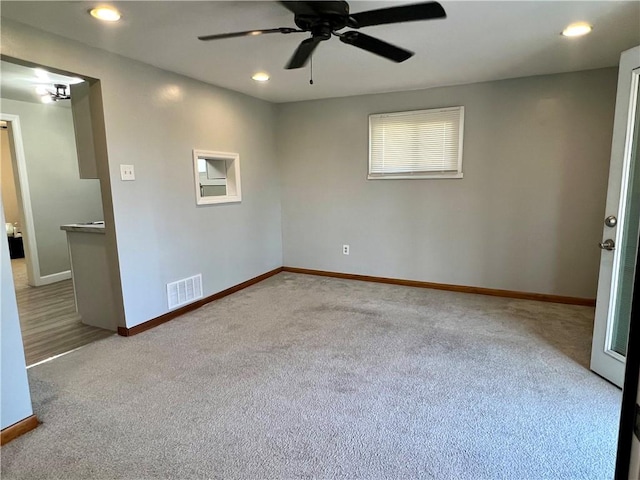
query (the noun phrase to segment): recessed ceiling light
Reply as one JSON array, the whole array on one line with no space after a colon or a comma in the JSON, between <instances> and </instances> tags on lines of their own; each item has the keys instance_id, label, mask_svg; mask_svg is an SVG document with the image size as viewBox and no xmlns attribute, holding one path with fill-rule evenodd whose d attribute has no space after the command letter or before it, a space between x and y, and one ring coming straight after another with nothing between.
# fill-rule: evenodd
<instances>
[{"instance_id":1,"label":"recessed ceiling light","mask_svg":"<svg viewBox=\"0 0 640 480\"><path fill-rule=\"evenodd\" d=\"M34 70L35 76L41 79L48 80L49 76L48 72L45 70L41 68L35 68Z\"/></svg>"},{"instance_id":2,"label":"recessed ceiling light","mask_svg":"<svg viewBox=\"0 0 640 480\"><path fill-rule=\"evenodd\" d=\"M38 85L40 86L36 86L35 90L38 95L46 95L49 93L46 87L42 85Z\"/></svg>"},{"instance_id":3,"label":"recessed ceiling light","mask_svg":"<svg viewBox=\"0 0 640 480\"><path fill-rule=\"evenodd\" d=\"M267 73L263 72L256 72L252 77L253 80L260 82L265 82L269 80L271 78L270 77Z\"/></svg>"},{"instance_id":4,"label":"recessed ceiling light","mask_svg":"<svg viewBox=\"0 0 640 480\"><path fill-rule=\"evenodd\" d=\"M562 32L562 36L573 37L585 35L591 32L593 28L591 25L585 22L578 22L568 25Z\"/></svg>"},{"instance_id":5,"label":"recessed ceiling light","mask_svg":"<svg viewBox=\"0 0 640 480\"><path fill-rule=\"evenodd\" d=\"M120 12L114 8L105 6L106 7L99 7L91 9L89 12L93 17L104 21L113 22L118 21L121 17Z\"/></svg>"},{"instance_id":6,"label":"recessed ceiling light","mask_svg":"<svg viewBox=\"0 0 640 480\"><path fill-rule=\"evenodd\" d=\"M41 102L45 104L48 104L53 102L53 100L51 96L49 95L45 95L41 97Z\"/></svg>"}]
</instances>

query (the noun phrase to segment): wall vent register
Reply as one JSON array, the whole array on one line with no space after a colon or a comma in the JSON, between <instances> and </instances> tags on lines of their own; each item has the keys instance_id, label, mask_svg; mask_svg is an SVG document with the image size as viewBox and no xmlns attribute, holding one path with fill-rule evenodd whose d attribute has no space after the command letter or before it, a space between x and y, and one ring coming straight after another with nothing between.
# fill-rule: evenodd
<instances>
[{"instance_id":1,"label":"wall vent register","mask_svg":"<svg viewBox=\"0 0 640 480\"><path fill-rule=\"evenodd\" d=\"M168 307L171 309L185 305L203 297L202 282L202 275L200 274L191 277L167 284Z\"/></svg>"}]
</instances>

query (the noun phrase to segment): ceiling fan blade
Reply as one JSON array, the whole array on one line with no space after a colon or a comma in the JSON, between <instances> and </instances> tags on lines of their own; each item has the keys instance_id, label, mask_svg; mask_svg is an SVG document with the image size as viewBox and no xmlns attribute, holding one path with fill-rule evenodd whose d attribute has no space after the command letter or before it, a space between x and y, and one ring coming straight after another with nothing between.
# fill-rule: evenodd
<instances>
[{"instance_id":1,"label":"ceiling fan blade","mask_svg":"<svg viewBox=\"0 0 640 480\"><path fill-rule=\"evenodd\" d=\"M373 10L351 14L349 19L348 26L352 28L359 28L369 26L396 23L442 18L446 18L446 13L442 6L437 2L426 2L418 4L409 5Z\"/></svg>"},{"instance_id":2,"label":"ceiling fan blade","mask_svg":"<svg viewBox=\"0 0 640 480\"><path fill-rule=\"evenodd\" d=\"M386 42L362 33L354 31L350 31L340 35L340 40L345 43L360 48L369 52L383 57L398 63L403 62L415 54L410 51L393 45Z\"/></svg>"},{"instance_id":3,"label":"ceiling fan blade","mask_svg":"<svg viewBox=\"0 0 640 480\"><path fill-rule=\"evenodd\" d=\"M198 37L199 40L206 41L223 39L247 36L256 36L264 34L275 33L281 33L286 34L293 33L302 32L302 30L298 30L293 28L285 27L278 28L246 31L238 32L234 32L222 34L217 34L201 36Z\"/></svg>"},{"instance_id":4,"label":"ceiling fan blade","mask_svg":"<svg viewBox=\"0 0 640 480\"><path fill-rule=\"evenodd\" d=\"M301 42L301 43L296 50L285 68L288 69L295 69L303 67L307 62L313 52L322 39L318 37L311 37Z\"/></svg>"},{"instance_id":5,"label":"ceiling fan blade","mask_svg":"<svg viewBox=\"0 0 640 480\"><path fill-rule=\"evenodd\" d=\"M309 16L317 16L327 12L338 12L341 14L348 15L349 9L348 3L345 1L328 1L280 1L279 3L296 15Z\"/></svg>"},{"instance_id":6,"label":"ceiling fan blade","mask_svg":"<svg viewBox=\"0 0 640 480\"><path fill-rule=\"evenodd\" d=\"M291 12L297 15L314 15L318 13L311 6L313 2L295 1L280 1L279 3L289 10Z\"/></svg>"}]
</instances>

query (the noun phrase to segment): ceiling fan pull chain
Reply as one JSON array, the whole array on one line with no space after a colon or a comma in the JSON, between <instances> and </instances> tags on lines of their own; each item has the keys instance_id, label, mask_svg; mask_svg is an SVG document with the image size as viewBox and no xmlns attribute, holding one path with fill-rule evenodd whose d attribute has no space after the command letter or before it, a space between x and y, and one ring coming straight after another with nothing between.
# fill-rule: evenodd
<instances>
[{"instance_id":1,"label":"ceiling fan pull chain","mask_svg":"<svg viewBox=\"0 0 640 480\"><path fill-rule=\"evenodd\" d=\"M310 58L310 82L309 80L310 85L312 85L314 84L313 79L313 55L311 55Z\"/></svg>"}]
</instances>

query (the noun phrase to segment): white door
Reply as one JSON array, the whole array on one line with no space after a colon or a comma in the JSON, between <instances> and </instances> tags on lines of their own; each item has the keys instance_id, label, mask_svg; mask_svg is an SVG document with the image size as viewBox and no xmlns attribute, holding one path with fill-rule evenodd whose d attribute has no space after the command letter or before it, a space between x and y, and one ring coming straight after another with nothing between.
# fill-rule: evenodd
<instances>
[{"instance_id":1,"label":"white door","mask_svg":"<svg viewBox=\"0 0 640 480\"><path fill-rule=\"evenodd\" d=\"M638 243L640 216L640 159L637 152L639 146L640 116L639 96L640 78L640 46L622 53L620 62L606 208L601 245L601 257L590 369L622 388L630 318L635 260Z\"/></svg>"}]
</instances>

